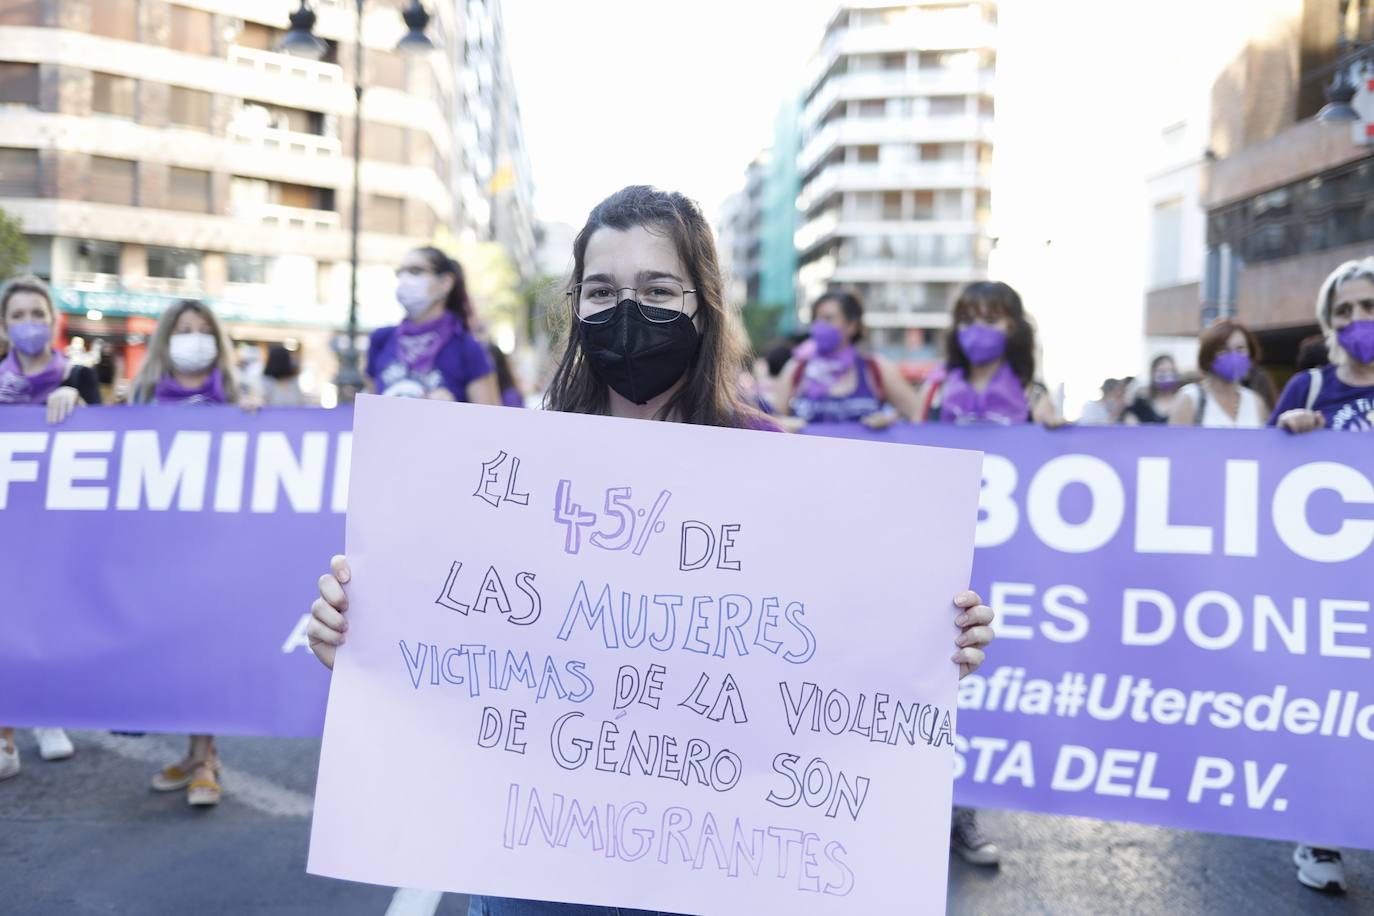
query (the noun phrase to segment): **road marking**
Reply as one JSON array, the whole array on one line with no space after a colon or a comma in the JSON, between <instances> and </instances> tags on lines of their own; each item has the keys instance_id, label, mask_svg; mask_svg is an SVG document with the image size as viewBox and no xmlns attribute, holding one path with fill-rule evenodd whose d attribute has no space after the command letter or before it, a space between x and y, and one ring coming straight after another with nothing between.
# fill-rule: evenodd
<instances>
[{"instance_id":1,"label":"road marking","mask_svg":"<svg viewBox=\"0 0 1374 916\"><path fill-rule=\"evenodd\" d=\"M397 888L387 910L385 916L433 916L437 909L443 896L443 892L409 888Z\"/></svg>"},{"instance_id":2,"label":"road marking","mask_svg":"<svg viewBox=\"0 0 1374 916\"><path fill-rule=\"evenodd\" d=\"M226 796L255 810L271 816L309 818L313 810L313 800L311 796L286 788L266 779L233 768L221 766L221 774ZM99 732L84 732L81 736L83 744L91 744L127 759L161 765L180 758L185 752L166 741L150 736L136 738Z\"/></svg>"}]
</instances>

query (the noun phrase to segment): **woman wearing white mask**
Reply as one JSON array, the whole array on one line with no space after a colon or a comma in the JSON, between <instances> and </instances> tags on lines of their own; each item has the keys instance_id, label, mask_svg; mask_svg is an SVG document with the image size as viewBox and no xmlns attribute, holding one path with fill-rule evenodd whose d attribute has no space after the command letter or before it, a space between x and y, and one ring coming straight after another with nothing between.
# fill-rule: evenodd
<instances>
[{"instance_id":1,"label":"woman wearing white mask","mask_svg":"<svg viewBox=\"0 0 1374 916\"><path fill-rule=\"evenodd\" d=\"M472 311L461 266L435 247L422 247L407 254L397 271L397 300L407 313L400 325L380 328L370 336L366 370L374 392L385 395L461 401L495 405L501 402L494 367L484 345L471 333Z\"/></svg>"},{"instance_id":2,"label":"woman wearing white mask","mask_svg":"<svg viewBox=\"0 0 1374 916\"><path fill-rule=\"evenodd\" d=\"M240 389L231 345L212 309L200 302L186 299L168 308L161 316L144 361L133 383L131 400L135 404L220 405L235 404L251 412L261 405L255 394ZM162 769L152 778L152 789L165 792L186 789L188 805L212 806L220 802L219 765L213 735L191 735L187 757Z\"/></svg>"}]
</instances>

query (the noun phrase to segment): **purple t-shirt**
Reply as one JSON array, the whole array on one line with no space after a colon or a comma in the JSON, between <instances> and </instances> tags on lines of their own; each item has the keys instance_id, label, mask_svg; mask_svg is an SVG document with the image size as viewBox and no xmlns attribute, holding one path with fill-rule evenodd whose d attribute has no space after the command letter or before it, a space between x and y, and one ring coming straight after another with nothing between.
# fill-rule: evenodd
<instances>
[{"instance_id":1,"label":"purple t-shirt","mask_svg":"<svg viewBox=\"0 0 1374 916\"><path fill-rule=\"evenodd\" d=\"M441 387L445 388L459 401L467 401L466 390L469 383L495 371L487 348L467 331L459 330L446 342L435 357L432 368L423 373L414 372L401 357L398 328L393 326L376 329L371 335L368 352L366 370L368 377L372 379L377 393L388 396L423 397Z\"/></svg>"},{"instance_id":2,"label":"purple t-shirt","mask_svg":"<svg viewBox=\"0 0 1374 916\"><path fill-rule=\"evenodd\" d=\"M1319 411L1325 419L1325 428L1333 430L1360 431L1374 430L1374 386L1354 387L1347 385L1337 377L1337 369L1333 364L1320 369L1322 382L1312 409ZM1300 372L1291 378L1285 387L1267 424L1273 427L1284 412L1295 409L1306 409L1312 381L1310 372Z\"/></svg>"}]
</instances>

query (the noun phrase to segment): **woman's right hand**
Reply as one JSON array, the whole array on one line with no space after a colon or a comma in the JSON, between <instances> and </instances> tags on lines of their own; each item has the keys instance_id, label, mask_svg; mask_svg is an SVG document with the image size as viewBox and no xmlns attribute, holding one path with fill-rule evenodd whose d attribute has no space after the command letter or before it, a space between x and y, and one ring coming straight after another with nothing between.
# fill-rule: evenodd
<instances>
[{"instance_id":1,"label":"woman's right hand","mask_svg":"<svg viewBox=\"0 0 1374 916\"><path fill-rule=\"evenodd\" d=\"M1318 411L1303 409L1290 409L1279 416L1276 426L1292 433L1304 433L1323 428L1325 424L1324 415Z\"/></svg>"},{"instance_id":2,"label":"woman's right hand","mask_svg":"<svg viewBox=\"0 0 1374 916\"><path fill-rule=\"evenodd\" d=\"M351 570L345 556L337 555L330 560L331 571L320 577L318 587L320 596L311 605L311 620L307 630L309 646L318 659L328 668L333 669L337 648L343 644L348 624L344 616L349 603L343 586L351 580Z\"/></svg>"}]
</instances>

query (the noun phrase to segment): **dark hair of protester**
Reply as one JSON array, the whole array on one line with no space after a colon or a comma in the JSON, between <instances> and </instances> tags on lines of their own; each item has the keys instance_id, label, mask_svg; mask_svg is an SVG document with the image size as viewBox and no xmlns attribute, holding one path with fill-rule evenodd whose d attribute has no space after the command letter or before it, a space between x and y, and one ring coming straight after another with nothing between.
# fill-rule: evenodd
<instances>
[{"instance_id":1,"label":"dark hair of protester","mask_svg":"<svg viewBox=\"0 0 1374 916\"><path fill-rule=\"evenodd\" d=\"M813 316L823 302L832 301L839 305L845 320L855 325L855 330L849 343L856 343L863 339L864 327L863 319L864 309L862 302L855 293L842 289L832 289L827 291L818 297L812 305L811 311Z\"/></svg>"},{"instance_id":2,"label":"dark hair of protester","mask_svg":"<svg viewBox=\"0 0 1374 916\"><path fill-rule=\"evenodd\" d=\"M269 347L268 356L263 371L263 375L270 378L279 380L293 378L299 375L300 369L291 351L281 344L274 344Z\"/></svg>"},{"instance_id":3,"label":"dark hair of protester","mask_svg":"<svg viewBox=\"0 0 1374 916\"><path fill-rule=\"evenodd\" d=\"M454 283L445 300L445 309L457 317L465 329L471 330L472 322L472 306L467 292L464 272L460 264L442 251L432 246L425 246L413 250L424 258L437 277L446 274L454 276Z\"/></svg>"},{"instance_id":4,"label":"dark hair of protester","mask_svg":"<svg viewBox=\"0 0 1374 916\"><path fill-rule=\"evenodd\" d=\"M504 393L509 390L518 388L506 354L496 344L488 344L487 348L493 362L499 390Z\"/></svg>"},{"instance_id":5,"label":"dark hair of protester","mask_svg":"<svg viewBox=\"0 0 1374 916\"><path fill-rule=\"evenodd\" d=\"M567 343L544 399L548 409L574 413L605 414L609 411L608 385L598 378L582 349L582 325L572 316L573 291L582 280L588 243L599 229L627 230L639 226L670 239L686 272L699 334L699 346L682 384L664 406L660 418L670 417L691 424L733 427L745 426L756 412L742 403L736 378L746 350L738 322L725 306L722 280L711 228L697 205L682 194L636 184L616 192L595 207L575 239L573 249L574 266L562 312L568 324ZM678 320L691 320L686 308Z\"/></svg>"},{"instance_id":6,"label":"dark hair of protester","mask_svg":"<svg viewBox=\"0 0 1374 916\"><path fill-rule=\"evenodd\" d=\"M980 317L994 320L1005 315L1009 324L1004 358L1022 385L1030 385L1035 375L1035 345L1034 330L1027 319L1021 297L1012 287L999 281L982 281L969 284L961 293L952 309L953 327ZM952 331L946 335L947 366L951 369L960 369L967 373L973 368L958 341L958 335Z\"/></svg>"},{"instance_id":7,"label":"dark hair of protester","mask_svg":"<svg viewBox=\"0 0 1374 916\"><path fill-rule=\"evenodd\" d=\"M1300 372L1329 365L1330 360L1329 353L1324 335L1318 334L1305 338L1300 344L1296 360L1295 371Z\"/></svg>"},{"instance_id":8,"label":"dark hair of protester","mask_svg":"<svg viewBox=\"0 0 1374 916\"><path fill-rule=\"evenodd\" d=\"M1199 339L1198 368L1204 372L1211 372L1215 359L1234 333L1239 330L1246 340L1252 365L1258 365L1263 357L1259 342L1251 330L1242 323L1229 319L1220 319L1201 332Z\"/></svg>"},{"instance_id":9,"label":"dark hair of protester","mask_svg":"<svg viewBox=\"0 0 1374 916\"><path fill-rule=\"evenodd\" d=\"M774 342L765 351L763 355L770 378L777 378L791 359L794 351L799 342L794 342L790 340Z\"/></svg>"}]
</instances>

